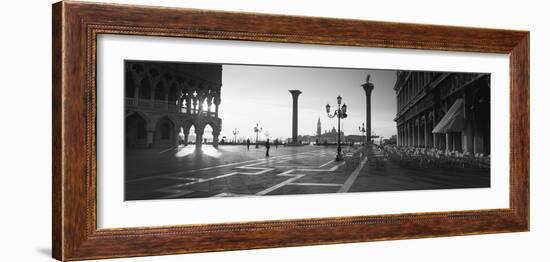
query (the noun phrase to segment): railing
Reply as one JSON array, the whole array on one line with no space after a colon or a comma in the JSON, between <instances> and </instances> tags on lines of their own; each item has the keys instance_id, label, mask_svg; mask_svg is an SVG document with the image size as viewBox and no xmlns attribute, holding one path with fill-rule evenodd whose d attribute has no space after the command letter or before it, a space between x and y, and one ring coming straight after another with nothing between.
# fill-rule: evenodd
<instances>
[{"instance_id":1,"label":"railing","mask_svg":"<svg viewBox=\"0 0 550 262\"><path fill-rule=\"evenodd\" d=\"M125 98L126 105L134 107L147 108L157 109L186 114L198 115L200 112L200 116L205 117L216 117L216 112L201 111L191 108L188 113L187 107L181 107L175 104L171 104L164 101L145 99Z\"/></svg>"},{"instance_id":2,"label":"railing","mask_svg":"<svg viewBox=\"0 0 550 262\"><path fill-rule=\"evenodd\" d=\"M136 100L132 98L126 98L126 105L131 106L135 106L136 104Z\"/></svg>"}]
</instances>

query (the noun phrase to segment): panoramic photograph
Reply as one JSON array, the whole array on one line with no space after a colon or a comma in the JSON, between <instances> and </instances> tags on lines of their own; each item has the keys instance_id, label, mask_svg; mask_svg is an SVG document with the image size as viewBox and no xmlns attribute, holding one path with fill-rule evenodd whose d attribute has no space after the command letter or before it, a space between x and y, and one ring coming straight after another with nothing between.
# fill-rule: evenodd
<instances>
[{"instance_id":1,"label":"panoramic photograph","mask_svg":"<svg viewBox=\"0 0 550 262\"><path fill-rule=\"evenodd\" d=\"M141 200L340 193L415 190L486 188L491 187L490 172L491 127L490 110L490 74L486 73L281 66L126 60L124 64L124 155L124 197L126 201Z\"/></svg>"}]
</instances>

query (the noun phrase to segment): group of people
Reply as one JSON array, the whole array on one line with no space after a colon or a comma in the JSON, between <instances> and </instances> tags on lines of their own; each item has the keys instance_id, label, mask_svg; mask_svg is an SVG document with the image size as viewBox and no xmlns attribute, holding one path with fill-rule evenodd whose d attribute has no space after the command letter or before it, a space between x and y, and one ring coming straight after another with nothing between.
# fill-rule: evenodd
<instances>
[{"instance_id":1,"label":"group of people","mask_svg":"<svg viewBox=\"0 0 550 262\"><path fill-rule=\"evenodd\" d=\"M270 139L269 138L265 141L264 145L266 150L265 156L268 157L269 157L269 152L271 145ZM250 139L247 139L246 141L247 151L251 150L250 149L251 142ZM275 139L274 144L276 149L278 149L278 144L279 146L280 142L278 139ZM258 146L259 145L256 145L256 149Z\"/></svg>"}]
</instances>

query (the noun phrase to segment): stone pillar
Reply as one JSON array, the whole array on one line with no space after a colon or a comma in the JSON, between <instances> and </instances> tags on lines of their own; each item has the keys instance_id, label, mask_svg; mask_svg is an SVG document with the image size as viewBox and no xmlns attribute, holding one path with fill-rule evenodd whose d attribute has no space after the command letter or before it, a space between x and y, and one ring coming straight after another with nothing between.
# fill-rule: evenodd
<instances>
[{"instance_id":1,"label":"stone pillar","mask_svg":"<svg viewBox=\"0 0 550 262\"><path fill-rule=\"evenodd\" d=\"M187 114L191 114L192 112L192 101L190 96L188 95L186 98L186 108Z\"/></svg>"},{"instance_id":2,"label":"stone pillar","mask_svg":"<svg viewBox=\"0 0 550 262\"><path fill-rule=\"evenodd\" d=\"M218 148L219 141L219 137L220 133L219 131L213 131L212 136L213 134L213 146L214 148Z\"/></svg>"},{"instance_id":3,"label":"stone pillar","mask_svg":"<svg viewBox=\"0 0 550 262\"><path fill-rule=\"evenodd\" d=\"M407 137L408 141L408 146L412 146L413 144L413 139L411 138L413 138L412 134L413 128L410 121L409 120L408 127Z\"/></svg>"},{"instance_id":4,"label":"stone pillar","mask_svg":"<svg viewBox=\"0 0 550 262\"><path fill-rule=\"evenodd\" d=\"M366 79L366 83L360 86L362 86L365 92L366 96L366 140L368 144L372 143L371 138L371 134L372 130L371 125L371 95L374 88L374 85L369 81L370 79L370 74L368 74Z\"/></svg>"},{"instance_id":5,"label":"stone pillar","mask_svg":"<svg viewBox=\"0 0 550 262\"><path fill-rule=\"evenodd\" d=\"M403 132L402 130L403 138L403 146L407 146L407 125L405 122L403 125Z\"/></svg>"},{"instance_id":6,"label":"stone pillar","mask_svg":"<svg viewBox=\"0 0 550 262\"><path fill-rule=\"evenodd\" d=\"M417 146L417 133L416 135L417 129L416 122L414 119L412 122L412 142L413 140L412 146L415 147Z\"/></svg>"},{"instance_id":7,"label":"stone pillar","mask_svg":"<svg viewBox=\"0 0 550 262\"><path fill-rule=\"evenodd\" d=\"M298 144L298 98L299 96L302 92L298 90L289 90L292 96L293 102L292 124L292 144Z\"/></svg>"},{"instance_id":8,"label":"stone pillar","mask_svg":"<svg viewBox=\"0 0 550 262\"><path fill-rule=\"evenodd\" d=\"M409 124L408 122L406 123L405 124L404 136L405 138L405 146L409 146L410 141L409 138Z\"/></svg>"},{"instance_id":9,"label":"stone pillar","mask_svg":"<svg viewBox=\"0 0 550 262\"><path fill-rule=\"evenodd\" d=\"M429 147L429 132L428 125L429 119L426 117L425 116L423 123L424 121L424 147L427 148Z\"/></svg>"},{"instance_id":10,"label":"stone pillar","mask_svg":"<svg viewBox=\"0 0 550 262\"><path fill-rule=\"evenodd\" d=\"M154 130L148 130L146 131L147 133L147 145L149 148L152 147L153 144Z\"/></svg>"},{"instance_id":11,"label":"stone pillar","mask_svg":"<svg viewBox=\"0 0 550 262\"><path fill-rule=\"evenodd\" d=\"M211 111L212 99L209 97L208 96L206 100L207 102L207 117L210 117Z\"/></svg>"},{"instance_id":12,"label":"stone pillar","mask_svg":"<svg viewBox=\"0 0 550 262\"><path fill-rule=\"evenodd\" d=\"M398 130L397 135L397 145L400 146L401 146L401 127L399 126L398 125L397 132Z\"/></svg>"},{"instance_id":13,"label":"stone pillar","mask_svg":"<svg viewBox=\"0 0 550 262\"><path fill-rule=\"evenodd\" d=\"M184 129L184 141L183 139L184 146L188 146L188 142L189 134L190 130L188 129Z\"/></svg>"},{"instance_id":14,"label":"stone pillar","mask_svg":"<svg viewBox=\"0 0 550 262\"><path fill-rule=\"evenodd\" d=\"M419 117L416 122L417 124L417 147L421 147L422 145L422 141L421 137L422 139L421 130L421 120Z\"/></svg>"},{"instance_id":15,"label":"stone pillar","mask_svg":"<svg viewBox=\"0 0 550 262\"><path fill-rule=\"evenodd\" d=\"M203 130L199 130L196 126L195 129L195 133L196 137L195 146L196 149L200 149L202 148L203 138Z\"/></svg>"}]
</instances>

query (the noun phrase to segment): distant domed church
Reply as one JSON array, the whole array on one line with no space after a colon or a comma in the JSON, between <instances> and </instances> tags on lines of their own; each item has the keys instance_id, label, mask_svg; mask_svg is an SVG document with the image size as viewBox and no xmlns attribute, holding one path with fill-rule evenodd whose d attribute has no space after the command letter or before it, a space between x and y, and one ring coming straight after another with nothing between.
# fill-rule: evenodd
<instances>
[{"instance_id":1,"label":"distant domed church","mask_svg":"<svg viewBox=\"0 0 550 262\"><path fill-rule=\"evenodd\" d=\"M338 132L336 128L334 127L329 131L325 130L323 134L320 120L320 116L317 123L316 143L320 144L329 143L337 143L338 139ZM342 130L341 134L342 139L345 135L343 131Z\"/></svg>"}]
</instances>

